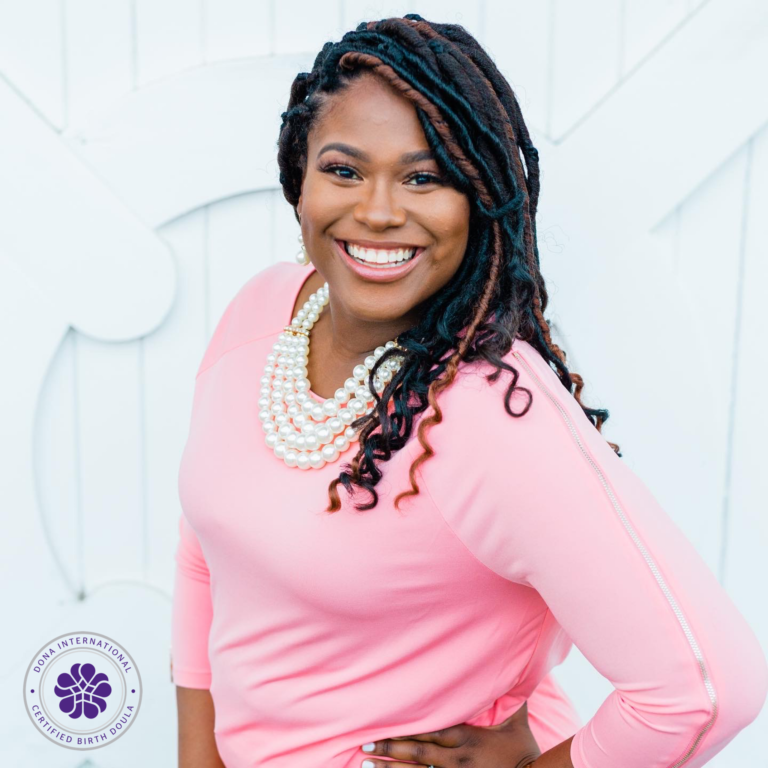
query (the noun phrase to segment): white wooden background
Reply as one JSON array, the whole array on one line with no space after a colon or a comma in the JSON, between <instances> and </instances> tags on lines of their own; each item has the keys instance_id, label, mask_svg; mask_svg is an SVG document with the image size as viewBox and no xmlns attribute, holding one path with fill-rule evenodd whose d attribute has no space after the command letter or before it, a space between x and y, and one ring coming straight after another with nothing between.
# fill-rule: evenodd
<instances>
[{"instance_id":1,"label":"white wooden background","mask_svg":"<svg viewBox=\"0 0 768 768\"><path fill-rule=\"evenodd\" d=\"M395 3L293 0L0 0L0 419L2 610L0 669L0 753L3 765L122 767L175 765L175 690L169 679L170 607L178 517L177 472L190 414L194 373L213 327L228 301L250 276L273 261L294 259L297 225L279 189L275 141L293 75L309 68L319 47L364 20L411 12L464 25L485 44L516 90L543 162L540 243L557 336L587 383L585 398L612 411L605 430L698 549L768 648L768 513L766 365L768 241L768 5L760 0L441 0ZM35 733L24 711L20 685L31 655L48 639L79 628L98 631L119 639L138 660L146 692L137 722L119 745L83 755L54 746ZM556 673L586 720L611 689L575 649ZM766 710L711 765L768 767Z\"/></svg>"}]
</instances>

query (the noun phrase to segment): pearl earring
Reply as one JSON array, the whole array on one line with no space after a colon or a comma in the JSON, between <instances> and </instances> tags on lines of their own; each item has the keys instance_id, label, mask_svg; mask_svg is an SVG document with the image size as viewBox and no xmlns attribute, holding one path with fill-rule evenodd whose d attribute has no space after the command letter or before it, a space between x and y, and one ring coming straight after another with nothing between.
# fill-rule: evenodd
<instances>
[{"instance_id":1,"label":"pearl earring","mask_svg":"<svg viewBox=\"0 0 768 768\"><path fill-rule=\"evenodd\" d=\"M298 235L298 240L301 246L301 250L296 254L296 261L300 264L306 266L310 264L310 260L309 255L305 246L301 231Z\"/></svg>"}]
</instances>

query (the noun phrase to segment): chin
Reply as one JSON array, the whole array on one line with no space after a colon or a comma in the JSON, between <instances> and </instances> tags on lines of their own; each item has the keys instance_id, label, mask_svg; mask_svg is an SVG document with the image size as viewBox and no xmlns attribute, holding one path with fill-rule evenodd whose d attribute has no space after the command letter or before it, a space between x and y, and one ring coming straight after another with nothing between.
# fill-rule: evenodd
<instances>
[{"instance_id":1,"label":"chin","mask_svg":"<svg viewBox=\"0 0 768 768\"><path fill-rule=\"evenodd\" d=\"M370 311L370 307L361 307L349 306L350 311L353 316L360 321L373 324L386 324L396 321L406 313L405 309L401 314L395 311L390 311L386 313Z\"/></svg>"}]
</instances>

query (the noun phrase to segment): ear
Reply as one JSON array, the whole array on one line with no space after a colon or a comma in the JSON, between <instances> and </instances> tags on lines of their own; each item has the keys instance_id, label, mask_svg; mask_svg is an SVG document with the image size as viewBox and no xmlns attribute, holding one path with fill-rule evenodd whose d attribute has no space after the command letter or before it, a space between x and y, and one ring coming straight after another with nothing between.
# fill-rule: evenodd
<instances>
[{"instance_id":1,"label":"ear","mask_svg":"<svg viewBox=\"0 0 768 768\"><path fill-rule=\"evenodd\" d=\"M302 205L302 193L300 193L297 204L296 209L298 216L301 217Z\"/></svg>"}]
</instances>

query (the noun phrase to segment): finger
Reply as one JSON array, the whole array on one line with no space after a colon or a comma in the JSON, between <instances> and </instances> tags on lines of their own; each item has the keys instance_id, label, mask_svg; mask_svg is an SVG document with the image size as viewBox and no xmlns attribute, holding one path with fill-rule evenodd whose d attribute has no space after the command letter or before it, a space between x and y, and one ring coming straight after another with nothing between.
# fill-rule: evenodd
<instances>
[{"instance_id":1,"label":"finger","mask_svg":"<svg viewBox=\"0 0 768 768\"><path fill-rule=\"evenodd\" d=\"M463 745L466 741L468 728L464 723L452 726L434 731L398 737L389 737L389 740L396 741L409 740L423 742L433 743L443 747L454 748Z\"/></svg>"},{"instance_id":2,"label":"finger","mask_svg":"<svg viewBox=\"0 0 768 768\"><path fill-rule=\"evenodd\" d=\"M366 756L380 756L400 760L410 761L425 766L433 765L440 766L447 764L452 759L448 755L446 748L422 741L386 739L374 742L374 749L370 752L365 751ZM393 766L391 761L374 761L374 766Z\"/></svg>"},{"instance_id":3,"label":"finger","mask_svg":"<svg viewBox=\"0 0 768 768\"><path fill-rule=\"evenodd\" d=\"M361 762L361 768L419 768L421 767L410 762L406 763L398 761L383 761L370 758L367 758ZM430 763L423 764L425 768L430 765ZM439 764L435 764L439 767Z\"/></svg>"}]
</instances>

